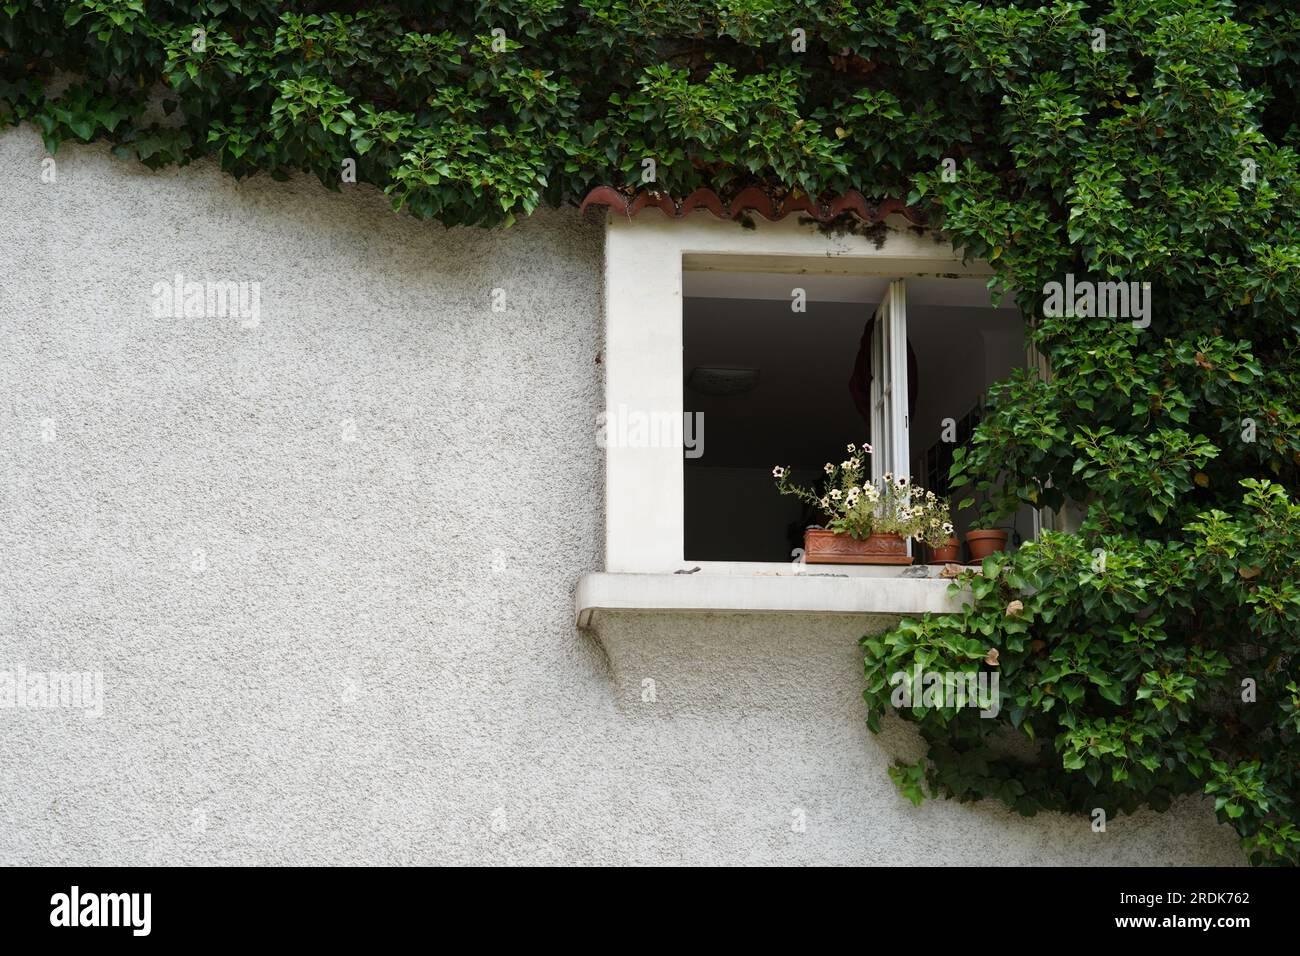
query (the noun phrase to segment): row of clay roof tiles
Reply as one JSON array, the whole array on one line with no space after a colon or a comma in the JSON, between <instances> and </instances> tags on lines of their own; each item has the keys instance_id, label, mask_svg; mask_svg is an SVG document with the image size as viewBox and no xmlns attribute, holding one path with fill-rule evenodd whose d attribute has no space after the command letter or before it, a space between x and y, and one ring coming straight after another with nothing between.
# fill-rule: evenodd
<instances>
[{"instance_id":1,"label":"row of clay roof tiles","mask_svg":"<svg viewBox=\"0 0 1300 956\"><path fill-rule=\"evenodd\" d=\"M747 187L726 203L713 190L705 188L695 190L679 202L673 199L668 193L656 190L641 190L631 195L610 186L599 186L590 191L581 204L582 211L594 206L608 206L614 211L631 217L648 208L657 208L667 216L679 219L694 211L703 209L722 219L733 219L745 213L755 213L770 221L776 221L796 213L827 223L846 213L852 213L864 222L871 224L878 223L891 214L899 214L918 226L924 222L923 217L901 200L894 198L870 202L860 192L851 189L827 202L815 202L806 195L789 195L778 203L764 191L756 187Z\"/></svg>"}]
</instances>

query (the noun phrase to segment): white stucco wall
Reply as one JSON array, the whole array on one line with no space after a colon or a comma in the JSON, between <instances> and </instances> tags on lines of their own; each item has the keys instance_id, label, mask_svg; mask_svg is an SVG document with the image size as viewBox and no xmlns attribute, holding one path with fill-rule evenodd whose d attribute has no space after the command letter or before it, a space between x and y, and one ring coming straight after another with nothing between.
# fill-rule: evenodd
<instances>
[{"instance_id":1,"label":"white stucco wall","mask_svg":"<svg viewBox=\"0 0 1300 956\"><path fill-rule=\"evenodd\" d=\"M104 713L98 720L67 709L0 708L0 863L93 864L428 862L1237 863L1236 840L1201 803L1112 821L1104 836L1057 815L1024 820L994 805L907 804L884 775L892 756L914 754L917 742L898 724L876 739L863 726L857 636L884 621L840 616L602 614L598 639L573 627L573 585L602 564L603 472L591 425L602 400L602 229L569 212L540 214L508 231L450 230L395 215L371 189L330 193L313 181L236 183L206 164L158 173L111 158L103 147L61 149L55 184L40 182L40 138L26 128L0 133L0 668L104 673ZM260 282L260 320L154 318L150 290L179 272L187 278ZM507 312L492 311L492 289L505 289ZM655 702L642 702L644 679L655 680ZM804 833L790 828L796 808L807 817Z\"/></svg>"}]
</instances>

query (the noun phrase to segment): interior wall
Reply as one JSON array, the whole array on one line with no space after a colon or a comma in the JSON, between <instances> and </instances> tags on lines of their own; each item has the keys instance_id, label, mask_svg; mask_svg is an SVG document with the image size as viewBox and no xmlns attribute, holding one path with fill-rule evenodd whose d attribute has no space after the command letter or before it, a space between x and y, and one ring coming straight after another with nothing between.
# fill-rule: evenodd
<instances>
[{"instance_id":1,"label":"interior wall","mask_svg":"<svg viewBox=\"0 0 1300 956\"><path fill-rule=\"evenodd\" d=\"M908 313L909 341L916 352L921 384L916 410L910 422L911 452L913 459L941 439L944 418L958 420L968 413L985 390L989 372L989 356L981 326L986 317L982 310L930 307L922 309L911 308Z\"/></svg>"},{"instance_id":2,"label":"interior wall","mask_svg":"<svg viewBox=\"0 0 1300 956\"><path fill-rule=\"evenodd\" d=\"M686 560L745 561L793 561L792 549L803 547L803 530L813 518L807 508L793 496L779 495L770 469L706 467L686 469L685 554ZM815 485L824 475L818 470L803 469L792 472L792 481L805 486Z\"/></svg>"},{"instance_id":3,"label":"interior wall","mask_svg":"<svg viewBox=\"0 0 1300 956\"><path fill-rule=\"evenodd\" d=\"M796 467L797 481L811 487L825 478L820 466L828 460L842 461L847 441L864 442L870 429L853 402L848 386L860 341L872 308L860 303L809 301L806 313L792 312L789 301L687 297L684 304L684 380L694 367L757 368L759 381L753 390L739 395L707 395L687 386L684 396L686 410L704 415L704 455L685 461L685 557L689 560L789 562L792 548L802 546L802 528L816 517L793 497L778 494L771 470L777 465Z\"/></svg>"}]
</instances>

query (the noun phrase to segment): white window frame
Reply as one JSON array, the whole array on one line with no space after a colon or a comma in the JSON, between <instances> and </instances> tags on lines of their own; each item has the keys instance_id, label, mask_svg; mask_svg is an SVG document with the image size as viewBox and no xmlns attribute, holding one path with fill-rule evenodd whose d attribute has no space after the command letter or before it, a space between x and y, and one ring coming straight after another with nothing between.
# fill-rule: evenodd
<instances>
[{"instance_id":1,"label":"white window frame","mask_svg":"<svg viewBox=\"0 0 1300 956\"><path fill-rule=\"evenodd\" d=\"M624 410L681 422L683 413L683 277L685 268L790 273L795 288L800 274L912 277L986 277L993 274L985 262L963 262L961 250L900 218L862 234L829 234L792 216L775 224L758 218L753 229L700 212L675 221L651 209L636 217L610 211L605 229L605 412L612 421ZM628 447L626 443L607 441L605 483L605 570L613 573L665 573L698 565L710 572L754 573L791 567L782 563L686 561L684 526L684 464L682 446ZM896 569L835 567L835 572L868 575L897 574ZM906 397L894 406L906 414ZM707 457L708 429L705 421L704 448ZM906 433L906 421L894 425Z\"/></svg>"},{"instance_id":2,"label":"white window frame","mask_svg":"<svg viewBox=\"0 0 1300 956\"><path fill-rule=\"evenodd\" d=\"M897 279L890 282L883 300L874 314L872 327L870 404L873 451L870 458L872 479L878 483L883 481L885 474L910 476L910 426L908 406L909 386L907 360L906 279Z\"/></svg>"}]
</instances>

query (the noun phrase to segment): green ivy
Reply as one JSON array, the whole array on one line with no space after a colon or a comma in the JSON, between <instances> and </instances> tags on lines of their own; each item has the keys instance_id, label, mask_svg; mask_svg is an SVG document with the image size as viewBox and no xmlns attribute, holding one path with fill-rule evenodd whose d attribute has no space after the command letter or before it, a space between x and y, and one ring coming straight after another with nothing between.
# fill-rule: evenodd
<instances>
[{"instance_id":1,"label":"green ivy","mask_svg":"<svg viewBox=\"0 0 1300 956\"><path fill-rule=\"evenodd\" d=\"M389 3L0 1L0 126L30 122L53 154L62 143L100 140L154 168L210 156L232 175L311 173L336 189L346 160L404 210L448 224L504 224L541 206L575 202L596 184L640 187L644 159L655 160L655 187L679 196L704 185L728 194L750 185L827 197L853 187L872 197L905 196L969 254L995 265L994 291L1014 293L1054 374L1048 382L1024 373L1002 382L952 478L982 487L990 518L1024 506L1087 506L1078 534L1047 534L967 578L972 600L963 614L916 619L864 642L870 725L889 709L893 671L999 669L1003 704L993 719L968 708L904 710L929 744L926 760L893 771L907 797L998 798L1021 811L1162 808L1180 794L1208 793L1256 863L1300 863L1300 573L1300 239L1296 145L1300 145L1300 15L1288 0L1134 0L977 3L951 0L584 0L453 0ZM1043 286L1065 275L1151 284L1150 324L1043 314Z\"/></svg>"}]
</instances>

